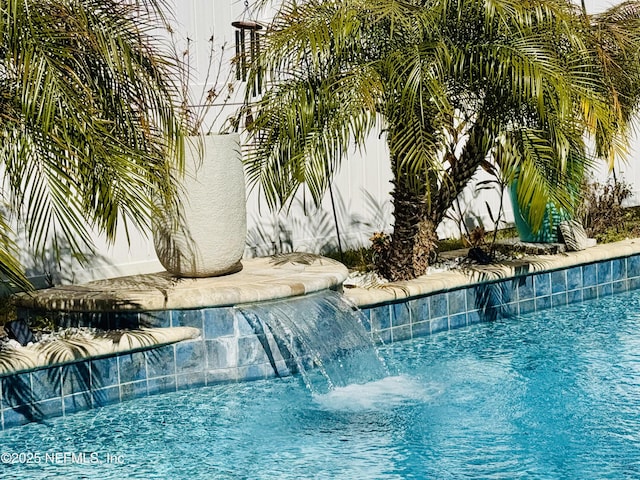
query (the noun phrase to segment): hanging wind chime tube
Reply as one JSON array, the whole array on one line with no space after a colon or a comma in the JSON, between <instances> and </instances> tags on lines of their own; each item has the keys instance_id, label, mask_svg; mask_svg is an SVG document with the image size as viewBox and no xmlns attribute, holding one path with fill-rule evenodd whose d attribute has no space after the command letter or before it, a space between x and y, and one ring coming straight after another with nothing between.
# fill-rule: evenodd
<instances>
[{"instance_id":1,"label":"hanging wind chime tube","mask_svg":"<svg viewBox=\"0 0 640 480\"><path fill-rule=\"evenodd\" d=\"M232 26L236 28L235 35L236 69L236 79L245 82L247 81L247 74L249 65L256 67L256 74L254 82L254 92L261 95L262 81L262 71L257 63L260 53L260 43L258 31L264 27L255 21L247 21L244 20L232 22Z\"/></svg>"}]
</instances>

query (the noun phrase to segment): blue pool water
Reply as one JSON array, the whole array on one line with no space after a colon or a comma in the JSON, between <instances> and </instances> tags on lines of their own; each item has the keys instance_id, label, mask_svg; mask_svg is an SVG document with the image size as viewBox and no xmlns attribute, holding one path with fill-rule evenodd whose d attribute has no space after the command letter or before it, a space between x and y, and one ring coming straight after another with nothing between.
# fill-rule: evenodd
<instances>
[{"instance_id":1,"label":"blue pool water","mask_svg":"<svg viewBox=\"0 0 640 480\"><path fill-rule=\"evenodd\" d=\"M640 293L634 292L472 327L383 347L380 352L393 374L387 378L361 386L352 385L323 394L311 394L299 377L204 388L135 400L37 424L7 430L0 435L0 478L199 479L303 479L463 479L609 479L640 478Z\"/></svg>"}]
</instances>

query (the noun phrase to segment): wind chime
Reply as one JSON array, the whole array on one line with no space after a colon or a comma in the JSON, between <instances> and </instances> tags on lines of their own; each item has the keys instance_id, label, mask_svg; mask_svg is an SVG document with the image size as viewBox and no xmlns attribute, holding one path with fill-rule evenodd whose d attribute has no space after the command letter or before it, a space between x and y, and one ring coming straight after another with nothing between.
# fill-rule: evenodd
<instances>
[{"instance_id":1,"label":"wind chime","mask_svg":"<svg viewBox=\"0 0 640 480\"><path fill-rule=\"evenodd\" d=\"M236 74L236 79L246 82L249 65L254 66L256 73L254 78L253 93L259 95L262 93L262 73L260 68L257 64L260 53L260 34L257 32L263 28L258 22L250 20L242 20L232 22L232 26L236 29L235 34ZM249 3L245 0L245 15L249 8Z\"/></svg>"}]
</instances>

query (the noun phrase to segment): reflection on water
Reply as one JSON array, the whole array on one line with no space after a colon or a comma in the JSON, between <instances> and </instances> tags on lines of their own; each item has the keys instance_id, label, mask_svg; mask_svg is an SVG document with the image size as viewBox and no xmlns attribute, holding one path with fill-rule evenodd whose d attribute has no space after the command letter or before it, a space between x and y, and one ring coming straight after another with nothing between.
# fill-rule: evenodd
<instances>
[{"instance_id":1,"label":"reflection on water","mask_svg":"<svg viewBox=\"0 0 640 480\"><path fill-rule=\"evenodd\" d=\"M393 375L312 393L300 376L248 383L217 386L140 399L6 431L0 437L0 453L77 452L122 458L123 463L0 463L0 477L21 479L80 478L120 479L124 478L155 479L432 479L480 478L485 479L640 478L640 352L639 293L632 293L443 333L426 338L382 347L380 352Z\"/></svg>"}]
</instances>

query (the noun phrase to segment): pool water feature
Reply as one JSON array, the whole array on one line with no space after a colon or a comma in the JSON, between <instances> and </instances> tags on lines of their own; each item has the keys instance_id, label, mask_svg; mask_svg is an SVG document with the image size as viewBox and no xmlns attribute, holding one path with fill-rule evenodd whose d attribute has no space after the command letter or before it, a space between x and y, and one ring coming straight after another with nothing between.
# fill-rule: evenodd
<instances>
[{"instance_id":1,"label":"pool water feature","mask_svg":"<svg viewBox=\"0 0 640 480\"><path fill-rule=\"evenodd\" d=\"M206 479L280 478L285 479L312 478L342 479L461 478L639 478L640 472L640 294L639 290L600 299L459 329L381 347L380 352L391 372L389 376L363 385L346 385L321 394L310 392L301 376L209 387L144 398L7 430L0 435L0 477L22 479L75 478Z\"/></svg>"},{"instance_id":2,"label":"pool water feature","mask_svg":"<svg viewBox=\"0 0 640 480\"><path fill-rule=\"evenodd\" d=\"M370 333L364 324L367 320L363 313L348 303L338 292L325 291L293 299L275 301L237 307L242 313L257 335L277 376L285 376L293 372L301 375L307 387L314 393L326 392L352 384L363 384L390 375L378 353Z\"/></svg>"}]
</instances>

